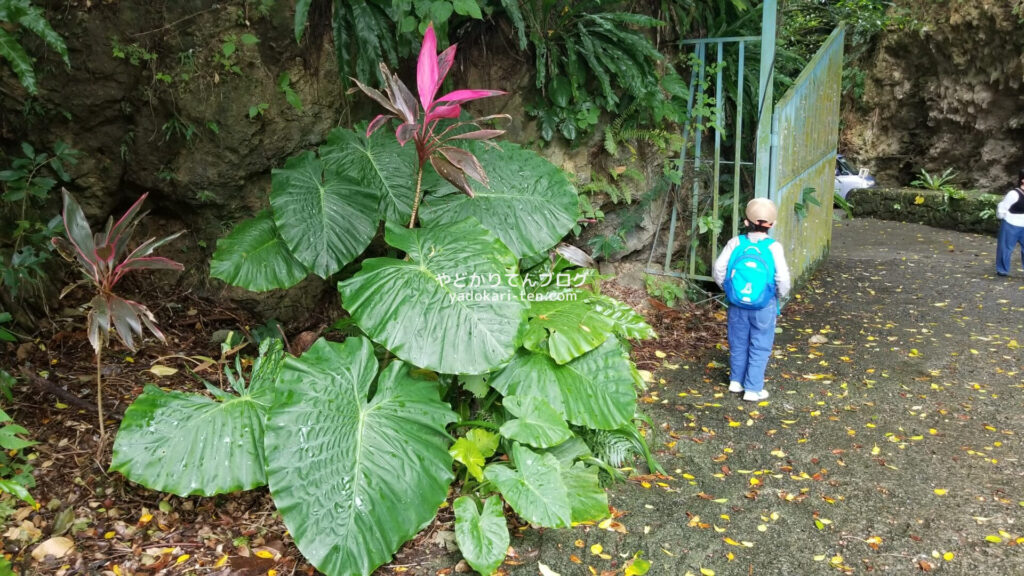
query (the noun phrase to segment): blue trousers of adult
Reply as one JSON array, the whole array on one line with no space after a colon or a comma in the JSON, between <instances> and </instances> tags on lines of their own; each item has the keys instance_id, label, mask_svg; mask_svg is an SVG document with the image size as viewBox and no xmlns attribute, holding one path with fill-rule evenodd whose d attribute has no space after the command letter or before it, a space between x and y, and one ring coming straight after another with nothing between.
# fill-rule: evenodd
<instances>
[{"instance_id":1,"label":"blue trousers of adult","mask_svg":"<svg viewBox=\"0 0 1024 576\"><path fill-rule=\"evenodd\" d=\"M777 311L777 304L775 299L766 307L759 310L744 309L737 306L729 306L727 314L727 328L730 351L730 380L740 382L745 391L760 392L764 387L764 377L774 342Z\"/></svg>"},{"instance_id":2,"label":"blue trousers of adult","mask_svg":"<svg viewBox=\"0 0 1024 576\"><path fill-rule=\"evenodd\" d=\"M1010 272L1010 264L1013 250L1018 244L1021 248L1021 253L1022 263L1024 263L1024 227L1008 224L1005 220L1001 222L999 233L997 238L996 259L996 270L999 275L1007 276Z\"/></svg>"}]
</instances>

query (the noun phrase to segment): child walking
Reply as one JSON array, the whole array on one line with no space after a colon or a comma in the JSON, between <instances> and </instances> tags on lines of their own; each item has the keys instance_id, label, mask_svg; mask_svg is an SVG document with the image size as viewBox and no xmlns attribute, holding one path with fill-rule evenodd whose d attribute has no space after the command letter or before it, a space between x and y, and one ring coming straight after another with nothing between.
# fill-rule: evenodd
<instances>
[{"instance_id":1,"label":"child walking","mask_svg":"<svg viewBox=\"0 0 1024 576\"><path fill-rule=\"evenodd\" d=\"M777 207L767 198L756 198L747 203L744 223L749 233L730 239L714 263L713 280L724 289L729 302L727 326L730 352L730 392L743 393L742 399L746 401L758 401L766 399L770 394L764 390L764 376L773 346L779 301L787 295L791 286L790 274L781 244L767 236L777 219Z\"/></svg>"}]
</instances>

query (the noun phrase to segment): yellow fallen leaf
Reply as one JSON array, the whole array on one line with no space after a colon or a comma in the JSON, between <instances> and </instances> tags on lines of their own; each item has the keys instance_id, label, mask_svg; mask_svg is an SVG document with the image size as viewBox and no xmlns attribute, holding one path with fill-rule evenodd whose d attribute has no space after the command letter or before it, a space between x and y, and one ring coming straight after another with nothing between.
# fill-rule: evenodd
<instances>
[{"instance_id":1,"label":"yellow fallen leaf","mask_svg":"<svg viewBox=\"0 0 1024 576\"><path fill-rule=\"evenodd\" d=\"M216 562L214 565L215 568L223 567L227 562L228 560L228 556L226 555L222 555Z\"/></svg>"},{"instance_id":2,"label":"yellow fallen leaf","mask_svg":"<svg viewBox=\"0 0 1024 576\"><path fill-rule=\"evenodd\" d=\"M909 353L908 355L911 357L916 357L920 356L919 350L912 348Z\"/></svg>"},{"instance_id":3,"label":"yellow fallen leaf","mask_svg":"<svg viewBox=\"0 0 1024 576\"><path fill-rule=\"evenodd\" d=\"M733 539L729 537L724 537L723 540L726 543L733 546L741 546L741 544Z\"/></svg>"},{"instance_id":4,"label":"yellow fallen leaf","mask_svg":"<svg viewBox=\"0 0 1024 576\"><path fill-rule=\"evenodd\" d=\"M782 458L786 457L786 453L780 449L778 449L770 452L771 455L776 457L778 458Z\"/></svg>"},{"instance_id":5,"label":"yellow fallen leaf","mask_svg":"<svg viewBox=\"0 0 1024 576\"><path fill-rule=\"evenodd\" d=\"M933 490L933 492L937 495L942 496L947 494L947 489L938 488Z\"/></svg>"},{"instance_id":6,"label":"yellow fallen leaf","mask_svg":"<svg viewBox=\"0 0 1024 576\"><path fill-rule=\"evenodd\" d=\"M704 576L715 576L715 574L714 570L706 568L700 568L700 573Z\"/></svg>"},{"instance_id":7,"label":"yellow fallen leaf","mask_svg":"<svg viewBox=\"0 0 1024 576\"><path fill-rule=\"evenodd\" d=\"M914 204L916 205L920 205L924 203L926 198L922 195L916 195L914 199Z\"/></svg>"},{"instance_id":8,"label":"yellow fallen leaf","mask_svg":"<svg viewBox=\"0 0 1024 576\"><path fill-rule=\"evenodd\" d=\"M667 357L666 353L660 350L656 350L655 352L655 356L660 359L663 359Z\"/></svg>"},{"instance_id":9,"label":"yellow fallen leaf","mask_svg":"<svg viewBox=\"0 0 1024 576\"><path fill-rule=\"evenodd\" d=\"M116 535L117 534L113 531L109 531L104 534L104 539L111 539L115 537Z\"/></svg>"},{"instance_id":10,"label":"yellow fallen leaf","mask_svg":"<svg viewBox=\"0 0 1024 576\"><path fill-rule=\"evenodd\" d=\"M272 559L275 555L271 552L262 548L261 550L256 550L254 553L257 557L265 559Z\"/></svg>"},{"instance_id":11,"label":"yellow fallen leaf","mask_svg":"<svg viewBox=\"0 0 1024 576\"><path fill-rule=\"evenodd\" d=\"M603 547L602 545L598 543L599 544L595 544L590 547L590 552L594 555L598 555L602 553L603 551Z\"/></svg>"},{"instance_id":12,"label":"yellow fallen leaf","mask_svg":"<svg viewBox=\"0 0 1024 576\"><path fill-rule=\"evenodd\" d=\"M949 562L953 560L955 556L953 552L945 552L942 557L944 561Z\"/></svg>"},{"instance_id":13,"label":"yellow fallen leaf","mask_svg":"<svg viewBox=\"0 0 1024 576\"><path fill-rule=\"evenodd\" d=\"M1001 543L1003 539L996 535L987 535L985 538L986 541L993 543Z\"/></svg>"},{"instance_id":14,"label":"yellow fallen leaf","mask_svg":"<svg viewBox=\"0 0 1024 576\"><path fill-rule=\"evenodd\" d=\"M1021 347L1017 340L1013 339L1008 342L1007 347L1013 349L1017 349Z\"/></svg>"},{"instance_id":15,"label":"yellow fallen leaf","mask_svg":"<svg viewBox=\"0 0 1024 576\"><path fill-rule=\"evenodd\" d=\"M278 572L274 569L269 569L267 573L267 576L277 576ZM405 571L401 569L406 567L396 567L396 571Z\"/></svg>"},{"instance_id":16,"label":"yellow fallen leaf","mask_svg":"<svg viewBox=\"0 0 1024 576\"><path fill-rule=\"evenodd\" d=\"M156 364L151 367L148 371L159 377L169 376L177 373L178 369L164 365Z\"/></svg>"},{"instance_id":17,"label":"yellow fallen leaf","mask_svg":"<svg viewBox=\"0 0 1024 576\"><path fill-rule=\"evenodd\" d=\"M139 524L146 524L152 520L153 516L149 513L145 513L140 516L139 520Z\"/></svg>"},{"instance_id":18,"label":"yellow fallen leaf","mask_svg":"<svg viewBox=\"0 0 1024 576\"><path fill-rule=\"evenodd\" d=\"M185 562L190 558L190 554L184 554L177 558L176 563L177 564L181 564Z\"/></svg>"}]
</instances>

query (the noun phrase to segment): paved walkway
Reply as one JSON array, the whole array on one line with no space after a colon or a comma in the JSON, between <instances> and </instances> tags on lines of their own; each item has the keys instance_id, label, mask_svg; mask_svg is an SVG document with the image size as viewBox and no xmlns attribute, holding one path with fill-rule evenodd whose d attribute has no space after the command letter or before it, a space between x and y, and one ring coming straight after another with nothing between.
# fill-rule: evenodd
<instances>
[{"instance_id":1,"label":"paved walkway","mask_svg":"<svg viewBox=\"0 0 1024 576\"><path fill-rule=\"evenodd\" d=\"M588 526L569 531L527 531L512 540L521 565L503 567L512 575L538 574L541 563L562 576L619 572L638 551L651 562L651 575L716 575L913 574L934 570L947 575L1024 575L1024 311L1024 275L1018 263L1011 279L994 275L994 238L893 222L859 219L836 225L831 254L784 313L769 376L770 399L758 406L742 402L725 390L727 351L718 349L699 359L668 356L644 408L657 427L653 444L670 477L638 479L612 488L611 503L619 513L620 532Z\"/></svg>"}]
</instances>

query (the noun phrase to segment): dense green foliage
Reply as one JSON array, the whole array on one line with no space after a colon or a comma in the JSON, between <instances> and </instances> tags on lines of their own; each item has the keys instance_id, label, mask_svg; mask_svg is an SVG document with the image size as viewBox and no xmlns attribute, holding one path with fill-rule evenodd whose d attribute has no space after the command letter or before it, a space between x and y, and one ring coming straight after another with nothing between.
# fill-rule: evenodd
<instances>
[{"instance_id":1,"label":"dense green foliage","mask_svg":"<svg viewBox=\"0 0 1024 576\"><path fill-rule=\"evenodd\" d=\"M9 24L0 28L0 57L6 60L17 76L23 87L31 94L37 94L37 85L32 57L26 52L19 39L19 32L28 31L39 37L46 45L59 54L66 65L70 66L68 51L63 38L52 29L42 9L34 5L28 0L0 0L0 21Z\"/></svg>"},{"instance_id":2,"label":"dense green foliage","mask_svg":"<svg viewBox=\"0 0 1024 576\"><path fill-rule=\"evenodd\" d=\"M51 193L57 184L71 182L66 166L77 164L78 152L62 142L54 143L52 153L37 149L27 142L22 142L19 148L20 155L13 155L0 173L2 188L0 195L0 219L3 223L0 229L0 288L11 296L12 301L4 301L3 305L14 306L14 301L41 294L43 281L46 276L46 265L50 258L49 241L60 229L60 216L45 220L40 215L48 208Z\"/></svg>"},{"instance_id":3,"label":"dense green foliage","mask_svg":"<svg viewBox=\"0 0 1024 576\"><path fill-rule=\"evenodd\" d=\"M357 334L340 344L321 340L298 359L287 355L278 371L280 349L265 344L248 381L229 378L236 395L208 386L214 398L149 389L129 409L115 445L114 468L143 485L180 494L212 494L258 486L263 471L286 524L303 554L326 574L369 574L433 518L457 471L464 470L457 507L458 536L471 565L487 572L502 560L509 536L500 514L502 500L528 522L553 528L606 517L610 510L598 474L612 467L584 443L597 430L628 435L657 470L634 422L640 378L621 339L654 337L653 331L631 308L597 292L596 271L567 262L554 247L578 221L577 194L562 172L534 153L511 144L498 151L482 147L501 130L458 130L459 103L498 94L487 90L458 90L434 99L454 55L454 46L437 55L429 27L417 68L419 100L384 66L387 95L360 84L360 88L389 111L370 124L369 136L338 128L318 150L297 154L272 174L271 209L240 225L217 245L210 274L249 289L286 288L311 272L326 278L342 272L338 288ZM382 221L389 255L361 260L358 272L343 271L375 237ZM174 448L177 426L189 428L188 447ZM391 116L402 120L393 138L380 129ZM423 194L423 219L415 211Z\"/></svg>"}]
</instances>

